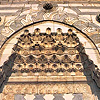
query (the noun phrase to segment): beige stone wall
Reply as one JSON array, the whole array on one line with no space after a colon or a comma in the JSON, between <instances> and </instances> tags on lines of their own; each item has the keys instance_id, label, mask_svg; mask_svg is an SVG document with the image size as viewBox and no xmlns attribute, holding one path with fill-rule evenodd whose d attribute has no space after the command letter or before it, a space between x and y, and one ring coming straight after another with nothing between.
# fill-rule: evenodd
<instances>
[{"instance_id":1,"label":"beige stone wall","mask_svg":"<svg viewBox=\"0 0 100 100\"><path fill-rule=\"evenodd\" d=\"M100 6L99 2L95 2L94 0L90 0L88 3L87 0L82 0L82 2L79 0L70 0L72 1L64 0L54 0L58 2L52 2L54 6L54 9L49 12L44 10L43 7L44 1L46 0L40 0L36 1L30 0L25 1L21 0L1 0L0 3L0 15L1 19L0 26L0 47L8 37L12 35L13 33L21 28L34 22L36 22L42 20L55 20L66 23L72 25L73 25L79 29L84 32L89 36L91 37L93 35L98 34L96 35L100 34L100 23L97 22L95 18L96 18L96 15L100 13ZM80 80L84 82L78 83L80 82L75 83L76 80L71 80L75 82L61 83L56 83L58 84L52 83L43 83L39 84L31 83L10 83L13 79L13 82L16 81L16 78L12 79L14 78L10 77L9 82L4 86L4 90L3 91L0 95L0 100L14 100L14 95L17 94L25 94L23 95L30 94L34 94L38 93L39 94L44 94L63 93L82 93L83 95L83 100L98 100L96 96L99 95L100 95L100 92L97 88L96 90L97 87L90 82L91 84L86 83L87 80ZM11 53L12 48L16 41L18 41L14 38L11 38L12 41L8 42L7 43L8 47L0 48L0 57L0 58L4 59L1 61L3 65L3 63L8 57ZM90 41L87 42L89 43L85 45L87 49L86 49L88 54L90 54L90 59L91 57L94 61L94 63L96 58L96 62L95 64L99 65L100 58L97 56L95 55L99 55L94 51L96 50L93 45L92 47ZM98 36L94 38L93 39L99 50L100 50L99 44L100 46L99 36ZM80 39L82 40L83 44L87 41L86 38L82 37L79 32ZM51 24L52 29L55 31L58 26L53 24L52 26ZM44 30L47 26L45 24L45 28L44 27L44 25L40 25L39 27ZM30 28L31 32L32 33L36 27L32 26L35 28ZM5 51L3 54L1 51L1 49L4 49ZM29 79L27 78L28 82L30 80L30 81L33 79ZM95 88L94 93L93 91L93 87ZM3 56L1 58L1 52ZM24 75L26 76L22 75L25 77L27 77L28 76ZM18 77L19 81L21 78ZM19 34L21 34L24 32L22 31L20 32L23 32ZM67 80L66 77L64 81ZM53 0L49 0L47 1L51 1ZM96 1L100 1L100 0L96 0ZM65 27L64 30L65 31L66 31ZM25 82L25 78L22 81L24 80ZM60 26L60 27L64 28L61 26ZM68 26L67 30L69 28ZM90 49L87 48L90 47ZM80 77L81 79L83 78L81 77Z\"/></svg>"}]
</instances>

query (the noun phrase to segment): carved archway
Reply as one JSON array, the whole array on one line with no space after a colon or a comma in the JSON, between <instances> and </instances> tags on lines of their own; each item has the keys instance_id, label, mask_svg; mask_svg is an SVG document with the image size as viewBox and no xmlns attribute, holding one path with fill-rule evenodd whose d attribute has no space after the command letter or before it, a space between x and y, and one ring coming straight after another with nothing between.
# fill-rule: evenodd
<instances>
[{"instance_id":1,"label":"carved archway","mask_svg":"<svg viewBox=\"0 0 100 100\"><path fill-rule=\"evenodd\" d=\"M86 39L91 47L95 48L94 52L98 52L98 50L94 43L86 34L74 27L74 26L63 23L57 21L53 21L47 20L46 21L42 21L34 23L33 23L22 28L17 31L7 39L3 45L2 44L1 53L3 52L3 49L6 53L5 48L7 51L8 44L13 42L14 40L14 45L12 45L10 50L12 50L11 54L9 54L8 59L1 67L1 81L1 85L5 84L5 79L9 83L11 82L16 84L17 86L17 83L21 83L28 82L30 85L30 82L39 84L39 83L43 84L46 83L48 85L55 82L58 84L64 82L64 84L61 85L66 87L65 83L67 82L72 82L72 84L75 82L79 82L81 81L88 82L88 78L90 79L91 79L91 76L96 81L98 86L100 86L100 80L98 79L99 75L99 71L98 67L94 64L92 60L90 60L88 56L85 52L85 48L84 48L83 44L80 39ZM39 26L34 28L34 26L40 24L44 24L46 28L45 27L46 32L40 32ZM53 26L54 24L55 23L59 25L54 29L54 31L51 31L52 27L55 27L47 24L47 23L51 23ZM84 78L87 78L82 80L78 79L74 80L73 79L77 78L77 76L82 77L87 76ZM61 26L65 27L66 30L63 32L61 28L63 28ZM41 91L36 91L33 93L41 93ZM60 91L60 93L66 93L66 91ZM43 95L47 92L42 91ZM29 79L24 76L28 76L30 80L27 80ZM53 92L48 91L47 93L53 93ZM25 77L20 77L18 76L23 76ZM1 60L4 57L2 56ZM19 79L21 80L19 82L18 78ZM56 29L57 29L56 33L55 30ZM11 76L15 76L15 78L13 77ZM17 40L14 39L17 38ZM29 77L32 76L32 78Z\"/></svg>"}]
</instances>

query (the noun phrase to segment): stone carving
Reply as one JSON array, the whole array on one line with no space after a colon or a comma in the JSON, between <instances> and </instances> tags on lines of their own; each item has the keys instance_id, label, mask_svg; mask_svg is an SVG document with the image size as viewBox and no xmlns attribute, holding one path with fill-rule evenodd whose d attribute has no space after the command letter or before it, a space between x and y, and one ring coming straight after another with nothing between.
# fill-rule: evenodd
<instances>
[{"instance_id":1,"label":"stone carving","mask_svg":"<svg viewBox=\"0 0 100 100\"><path fill-rule=\"evenodd\" d=\"M67 75L67 73L71 73L68 75L72 75L72 73L76 73L78 72L83 73L83 71L85 75L92 75L93 79L95 79L95 82L96 80L98 87L100 83L99 82L100 73L93 61L89 59L88 55L86 54L83 46L76 34L71 30L73 29L69 29L67 33L62 33L61 29L59 28L57 29L57 33L55 33L51 32L51 29L49 28L46 29L46 33L40 33L40 29L38 27L34 32L33 34L29 33L29 30L25 30L23 34L18 38L18 42L14 45L13 50L13 52L7 61L5 61L3 66L1 66L1 76L2 76L7 77L8 77L13 73L20 73L19 75L23 75L21 74L26 73L30 75L30 73L34 73L32 74L37 76L42 75L47 75L47 74L52 76L52 75L56 76L61 74L62 75ZM37 39L38 40L32 39L36 36L38 36ZM1 82L1 84L4 82L2 81ZM62 39L58 39L58 37L60 38ZM2 77L1 77L1 81L2 80ZM19 74L15 74L17 75ZM4 80L5 78L3 79Z\"/></svg>"},{"instance_id":2,"label":"stone carving","mask_svg":"<svg viewBox=\"0 0 100 100\"><path fill-rule=\"evenodd\" d=\"M83 68L81 63L81 66L80 64L81 62L85 62L85 56L83 56L84 50L82 54L81 51L82 47L84 49L77 36L75 33L74 34L70 28L68 31L68 33L62 33L60 28L57 29L57 33L54 33L52 33L50 28L47 28L46 31L46 33L40 33L40 29L35 29L35 30L34 34L29 33L29 31L27 30L24 31L24 35L23 33L18 39L18 42L14 45L13 50L13 54L8 58L13 60L11 64L10 60L8 60L7 64L3 64L5 65L4 67L10 64L11 67L13 67L13 64L16 64L17 68L14 67L13 70L16 74L17 71L20 71L23 73L27 72L28 74L31 70L33 73L41 72L50 73L56 72L58 73L62 72L63 73L67 71L70 72L76 71L80 71L78 68L78 67ZM38 34L37 40L33 39ZM65 67L62 67L62 65L63 63ZM61 38L63 39L60 39L56 38L57 37ZM68 63L72 64L70 65L70 67ZM54 39L54 34L55 34L55 37L55 38ZM13 57L14 55L14 59ZM81 59L82 57L82 61ZM16 71L14 71L15 69ZM88 57L87 58L88 60ZM49 67L46 67L47 66ZM31 69L30 68L31 66Z\"/></svg>"},{"instance_id":3,"label":"stone carving","mask_svg":"<svg viewBox=\"0 0 100 100\"><path fill-rule=\"evenodd\" d=\"M51 10L53 7L54 6L50 3L45 3L43 6L44 9L47 10Z\"/></svg>"},{"instance_id":4,"label":"stone carving","mask_svg":"<svg viewBox=\"0 0 100 100\"><path fill-rule=\"evenodd\" d=\"M16 16L12 19L11 19L6 22L5 23L4 21L5 25L1 25L2 29L0 29L4 32L0 32L5 36L10 36L12 33L16 31L20 28L24 26L33 23L31 22L36 22L42 20L54 20L67 23L68 24L76 26L76 27L85 32L89 35L94 34L99 32L97 31L100 27L92 22L90 18L90 20L87 19L89 18L79 17L79 13L81 13L79 9L77 8L70 8L70 5L67 9L66 7L68 6L59 6L56 2L52 2L54 1L47 3L49 2L43 1L45 2L40 2L37 7L37 9L38 10L34 11L34 4L32 8L32 5L30 5L30 8L25 7L21 8L14 14ZM50 10L46 10L42 7L46 4L49 4L46 6L49 7L48 5L50 4L52 5ZM53 9L52 7L53 5Z\"/></svg>"},{"instance_id":5,"label":"stone carving","mask_svg":"<svg viewBox=\"0 0 100 100\"><path fill-rule=\"evenodd\" d=\"M100 14L96 16L96 20L100 23Z\"/></svg>"},{"instance_id":6,"label":"stone carving","mask_svg":"<svg viewBox=\"0 0 100 100\"><path fill-rule=\"evenodd\" d=\"M78 84L69 83L65 84L67 83L41 83L37 84L31 83L11 83L9 84L8 82L7 86L6 84L2 93L2 99L4 100L8 100L10 96L11 98L11 96L13 97L9 100L14 100L14 96L17 96L17 98L19 94L21 98L23 98L27 95L26 94L30 96L30 95L33 96L34 94L34 100L39 100L37 99L45 100L44 97L47 94L51 94L55 97L54 98L58 100L57 97L58 99L60 95L61 100L64 98L65 100L64 95L65 93L67 98L67 96L70 97L66 94L71 94L69 95L73 97L73 99L71 100L77 100L79 99L77 98L82 98L80 99L79 100L83 99L82 100L86 99L87 100L93 100L91 99L96 100L94 99L93 98L93 94L91 92L91 87L86 83L78 83L80 84L76 83ZM25 99L21 99L23 100Z\"/></svg>"},{"instance_id":7,"label":"stone carving","mask_svg":"<svg viewBox=\"0 0 100 100\"><path fill-rule=\"evenodd\" d=\"M57 83L51 84L53 83L49 84L50 83L46 84L45 83L37 84L33 84L27 83L29 84L11 84L5 85L5 87L3 91L3 98L6 98L3 100L6 100L10 98L11 95L12 97L12 99L10 100L14 100L14 96L14 94L16 99L15 100L18 100L18 98L22 98L22 100L28 100L25 98L28 98L28 96L31 97L33 97L30 99L34 100L37 100L42 99L40 100L45 100L49 97L50 97L54 100L65 100L69 98L69 100L71 99L72 100L83 100L82 97L83 94L83 96L84 100L86 97L90 99L87 100L92 100L89 97L92 96L91 90L88 84L75 84ZM78 94L81 93L82 93L82 94ZM7 96L8 95L10 96ZM32 98L33 98L35 98L33 99Z\"/></svg>"},{"instance_id":8,"label":"stone carving","mask_svg":"<svg viewBox=\"0 0 100 100\"><path fill-rule=\"evenodd\" d=\"M51 84L53 83L47 83L49 84L41 83L40 85L40 83L36 85L37 84L32 83L34 84L28 83L30 84L24 84L20 83L22 84L15 83L17 84L13 84L9 85L11 84L5 85L4 89L2 93L7 95L8 93L19 94L25 94L23 95L28 94L38 94L36 93L41 94L52 94L56 93L54 94L61 93L59 94L70 93L80 93L78 92L83 93L90 93L91 95L91 90L88 84L73 84L59 83L55 83Z\"/></svg>"}]
</instances>

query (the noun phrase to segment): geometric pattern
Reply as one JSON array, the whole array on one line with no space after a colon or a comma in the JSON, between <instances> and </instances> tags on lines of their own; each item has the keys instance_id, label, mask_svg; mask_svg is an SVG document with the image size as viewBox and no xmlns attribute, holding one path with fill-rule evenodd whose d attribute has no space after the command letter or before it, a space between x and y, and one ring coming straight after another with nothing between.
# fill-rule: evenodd
<instances>
[{"instance_id":1,"label":"geometric pattern","mask_svg":"<svg viewBox=\"0 0 100 100\"><path fill-rule=\"evenodd\" d=\"M82 94L47 94L41 95L42 94L37 94L33 95L35 94L27 95L29 94L25 95L17 94L16 93L15 98L14 100L83 100Z\"/></svg>"},{"instance_id":2,"label":"geometric pattern","mask_svg":"<svg viewBox=\"0 0 100 100\"><path fill-rule=\"evenodd\" d=\"M57 34L55 31L55 33L51 32L51 29L49 28L46 29L46 33L40 33L40 29L38 28L36 29L35 29L33 34L29 33L29 31L27 30L25 30L24 34L23 34L18 38L18 42L14 45L13 50L13 54L8 58L11 59L9 60L14 59L14 64L12 72L15 73L16 73L19 71L22 73L30 73L30 72L42 74L42 75L46 73L52 73L52 75L56 75L60 73L72 72L76 72L78 71L82 72L83 68L83 67L82 63L87 59L88 59L87 55L85 53L84 48L79 40L79 39L75 33L70 29L69 28L68 33L62 33L62 29L58 28L57 30ZM82 55L83 57L84 56L82 61L81 59ZM15 59L14 57L15 55Z\"/></svg>"},{"instance_id":3,"label":"geometric pattern","mask_svg":"<svg viewBox=\"0 0 100 100\"><path fill-rule=\"evenodd\" d=\"M1 66L2 72L1 70L1 75L6 75L4 76L9 77L12 73L16 76L23 75L23 74L29 76L62 76L83 75L83 73L86 75L91 75L91 73L93 78L94 78L98 85L99 85L99 81L98 77L100 72L99 71L97 67L93 62L93 61L89 59L88 55L86 54L85 49L77 36L78 35L74 33L72 29L68 29L68 31L67 33L63 33L61 28L57 28L57 32L51 32L51 28L48 27L44 33L41 33L39 28L36 28L33 33L29 33L29 30L25 30L23 34L18 38L18 42L16 43L12 49L13 49L12 54L10 55L8 60L4 62L3 66ZM95 74L92 73L97 73Z\"/></svg>"}]
</instances>

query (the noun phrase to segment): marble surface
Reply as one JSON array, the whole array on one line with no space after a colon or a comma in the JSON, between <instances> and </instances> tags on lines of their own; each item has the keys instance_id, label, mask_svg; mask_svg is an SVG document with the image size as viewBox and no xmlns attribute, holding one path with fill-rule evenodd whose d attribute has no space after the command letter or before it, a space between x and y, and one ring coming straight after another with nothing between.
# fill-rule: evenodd
<instances>
[{"instance_id":1,"label":"marble surface","mask_svg":"<svg viewBox=\"0 0 100 100\"><path fill-rule=\"evenodd\" d=\"M37 95L29 94L31 95L25 94L27 95L23 95L17 94L19 95L15 95L15 100L50 100L48 99L53 100L83 100L82 94L49 94L41 95L35 94Z\"/></svg>"}]
</instances>

